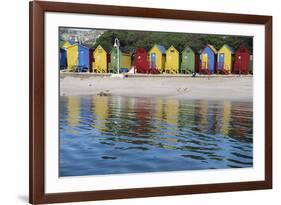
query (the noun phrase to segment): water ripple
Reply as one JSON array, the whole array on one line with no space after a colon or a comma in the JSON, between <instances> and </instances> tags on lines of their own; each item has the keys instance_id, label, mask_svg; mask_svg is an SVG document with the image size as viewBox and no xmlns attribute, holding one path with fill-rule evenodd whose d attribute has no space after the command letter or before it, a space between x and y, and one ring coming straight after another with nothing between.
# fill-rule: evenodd
<instances>
[{"instance_id":1,"label":"water ripple","mask_svg":"<svg viewBox=\"0 0 281 205\"><path fill-rule=\"evenodd\" d=\"M167 99L96 96L65 96L60 98L60 176L78 176L85 175L131 173L162 171L192 170L253 167L253 148L252 103L223 101L222 102L193 100L195 101Z\"/></svg>"}]
</instances>

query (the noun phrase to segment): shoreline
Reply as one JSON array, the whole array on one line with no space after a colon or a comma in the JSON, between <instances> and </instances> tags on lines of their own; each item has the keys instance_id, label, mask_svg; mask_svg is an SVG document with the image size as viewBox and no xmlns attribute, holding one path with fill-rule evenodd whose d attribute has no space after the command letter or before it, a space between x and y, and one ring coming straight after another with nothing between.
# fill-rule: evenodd
<instances>
[{"instance_id":1,"label":"shoreline","mask_svg":"<svg viewBox=\"0 0 281 205\"><path fill-rule=\"evenodd\" d=\"M154 97L179 99L202 100L221 100L244 101L250 102L253 101L253 79L252 75L241 76L235 75L210 75L198 76L194 78L190 76L184 75L184 77L171 75L160 76L156 76L141 74L134 74L125 78L111 77L107 74L100 75L84 73L83 74L71 73L64 73L60 75L60 96L83 95L107 95L130 97Z\"/></svg>"}]
</instances>

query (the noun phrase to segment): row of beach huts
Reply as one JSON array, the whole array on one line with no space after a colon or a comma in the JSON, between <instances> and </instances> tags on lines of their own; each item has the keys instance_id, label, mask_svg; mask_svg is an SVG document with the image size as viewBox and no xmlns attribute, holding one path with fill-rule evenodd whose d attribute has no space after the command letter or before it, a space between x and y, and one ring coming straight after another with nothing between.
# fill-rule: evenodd
<instances>
[{"instance_id":1,"label":"row of beach huts","mask_svg":"<svg viewBox=\"0 0 281 205\"><path fill-rule=\"evenodd\" d=\"M89 48L83 44L72 41L64 41L60 46L59 50L60 56L60 69L70 72L83 72L106 73L111 73L128 72L133 70L133 73L140 73L159 74L163 73L168 74L188 74L192 73L209 74L248 74L253 72L253 58L248 48L242 44L235 50L230 46L225 44L218 50L213 46L209 44L207 45L198 52L193 48L187 45L180 53L174 46L170 46L167 50L163 45L156 44L149 50L142 48L137 48L131 53L125 51L121 48L112 47L112 49L107 49L100 45L98 45L95 49Z\"/></svg>"}]
</instances>

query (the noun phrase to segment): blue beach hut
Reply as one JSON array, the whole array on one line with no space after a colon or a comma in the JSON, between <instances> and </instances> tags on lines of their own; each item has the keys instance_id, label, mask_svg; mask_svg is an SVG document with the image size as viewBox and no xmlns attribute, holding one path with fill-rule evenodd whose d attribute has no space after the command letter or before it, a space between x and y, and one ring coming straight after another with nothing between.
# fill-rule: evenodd
<instances>
[{"instance_id":1,"label":"blue beach hut","mask_svg":"<svg viewBox=\"0 0 281 205\"><path fill-rule=\"evenodd\" d=\"M81 44L73 44L75 45L68 46L66 50L67 50L67 63L68 71L76 71L80 72L91 71L92 65L91 49Z\"/></svg>"},{"instance_id":2,"label":"blue beach hut","mask_svg":"<svg viewBox=\"0 0 281 205\"><path fill-rule=\"evenodd\" d=\"M202 49L200 57L200 73L215 73L216 65L216 59L217 51L214 46L213 46L209 44Z\"/></svg>"},{"instance_id":3,"label":"blue beach hut","mask_svg":"<svg viewBox=\"0 0 281 205\"><path fill-rule=\"evenodd\" d=\"M66 69L67 67L67 57L66 50L62 48L60 48L59 51L59 55L60 69Z\"/></svg>"},{"instance_id":4,"label":"blue beach hut","mask_svg":"<svg viewBox=\"0 0 281 205\"><path fill-rule=\"evenodd\" d=\"M78 44L78 67L79 71L90 71L91 67L90 67L91 65L90 50L91 49L81 44Z\"/></svg>"}]
</instances>

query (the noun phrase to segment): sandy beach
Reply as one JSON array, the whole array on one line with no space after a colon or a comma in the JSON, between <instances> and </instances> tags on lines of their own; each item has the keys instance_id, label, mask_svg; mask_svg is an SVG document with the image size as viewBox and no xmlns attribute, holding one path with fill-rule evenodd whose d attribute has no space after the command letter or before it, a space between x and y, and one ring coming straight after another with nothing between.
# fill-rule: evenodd
<instances>
[{"instance_id":1,"label":"sandy beach","mask_svg":"<svg viewBox=\"0 0 281 205\"><path fill-rule=\"evenodd\" d=\"M130 76L126 78L115 78L108 75L100 75L100 76L88 74L78 75L80 74L64 74L66 73L60 75L60 96L81 95L114 95L134 97L160 97L167 98L209 100L224 100L247 101L252 101L253 91L253 80L252 76L234 76L204 77L202 76L193 78L189 76L187 77L158 77L142 76L134 77Z\"/></svg>"}]
</instances>

